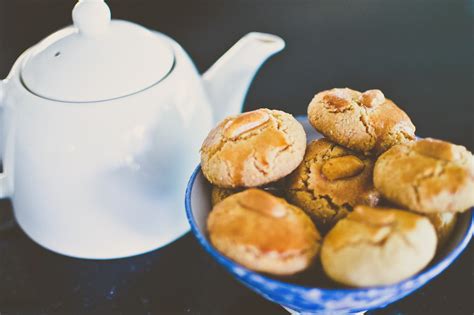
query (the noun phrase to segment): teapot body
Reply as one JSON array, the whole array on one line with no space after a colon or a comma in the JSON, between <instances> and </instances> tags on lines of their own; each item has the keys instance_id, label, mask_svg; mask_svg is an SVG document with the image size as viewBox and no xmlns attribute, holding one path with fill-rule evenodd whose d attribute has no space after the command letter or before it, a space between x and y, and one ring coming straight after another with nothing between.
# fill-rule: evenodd
<instances>
[{"instance_id":1,"label":"teapot body","mask_svg":"<svg viewBox=\"0 0 474 315\"><path fill-rule=\"evenodd\" d=\"M164 40L169 41L175 55L175 63L171 72L157 84L132 95L99 102L75 103L60 102L40 97L27 90L21 82L20 65L29 53L25 52L17 61L3 85L1 133L5 183L2 189L12 200L16 219L24 231L35 241L50 250L74 257L100 259L118 258L144 253L168 244L189 230L183 207L183 197L188 177L198 161L200 144L212 126L212 113L200 76L184 50L172 39L157 33Z\"/></svg>"}]
</instances>

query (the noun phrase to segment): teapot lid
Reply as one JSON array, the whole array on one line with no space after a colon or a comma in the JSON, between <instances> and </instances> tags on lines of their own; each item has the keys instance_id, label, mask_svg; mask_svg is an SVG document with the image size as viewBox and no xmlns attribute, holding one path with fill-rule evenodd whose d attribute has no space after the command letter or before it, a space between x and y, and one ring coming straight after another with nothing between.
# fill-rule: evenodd
<instances>
[{"instance_id":1,"label":"teapot lid","mask_svg":"<svg viewBox=\"0 0 474 315\"><path fill-rule=\"evenodd\" d=\"M133 94L154 85L165 77L171 71L174 64L174 55L171 46L151 31L134 23L118 20L110 20L110 10L103 0L80 0L75 6L72 14L74 25L59 31L49 36L33 47L22 66L21 77L24 85L33 93L41 97L67 102L93 102L107 100Z\"/></svg>"}]
</instances>

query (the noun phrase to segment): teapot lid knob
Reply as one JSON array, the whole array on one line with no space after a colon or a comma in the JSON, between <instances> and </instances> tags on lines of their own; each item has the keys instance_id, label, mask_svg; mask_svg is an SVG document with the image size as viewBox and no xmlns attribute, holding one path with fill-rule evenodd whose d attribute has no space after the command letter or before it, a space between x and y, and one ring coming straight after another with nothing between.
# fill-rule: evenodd
<instances>
[{"instance_id":1,"label":"teapot lid knob","mask_svg":"<svg viewBox=\"0 0 474 315\"><path fill-rule=\"evenodd\" d=\"M111 19L111 15L110 10L106 3L102 0L79 0L76 4L73 10L72 15L73 21L75 26L81 34L88 36L92 36L100 34L104 32L107 28Z\"/></svg>"}]
</instances>

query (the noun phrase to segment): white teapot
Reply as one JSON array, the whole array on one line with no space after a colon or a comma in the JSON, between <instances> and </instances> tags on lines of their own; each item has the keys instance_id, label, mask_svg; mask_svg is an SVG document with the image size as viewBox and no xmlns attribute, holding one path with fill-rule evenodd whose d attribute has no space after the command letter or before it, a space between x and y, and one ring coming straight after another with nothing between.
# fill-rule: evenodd
<instances>
[{"instance_id":1,"label":"white teapot","mask_svg":"<svg viewBox=\"0 0 474 315\"><path fill-rule=\"evenodd\" d=\"M15 63L8 77L0 82L1 144L4 172L0 176L0 197L11 197L17 222L32 240L53 251L75 257L99 259L119 258L144 253L168 244L189 230L184 209L184 194L187 181L198 161L201 142L215 122L227 115L239 113L249 84L260 65L271 55L283 49L284 41L277 36L259 33L250 33L241 39L201 77L185 51L171 38L127 21L111 20L108 6L101 0L82 0L77 3L72 14L74 24L51 35L23 53Z\"/></svg>"}]
</instances>

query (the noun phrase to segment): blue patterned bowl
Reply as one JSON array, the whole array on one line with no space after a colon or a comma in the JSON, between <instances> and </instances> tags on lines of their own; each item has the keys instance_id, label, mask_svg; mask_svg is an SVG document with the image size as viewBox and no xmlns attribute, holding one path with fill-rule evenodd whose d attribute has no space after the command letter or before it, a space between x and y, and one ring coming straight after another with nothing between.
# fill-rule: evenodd
<instances>
[{"instance_id":1,"label":"blue patterned bowl","mask_svg":"<svg viewBox=\"0 0 474 315\"><path fill-rule=\"evenodd\" d=\"M194 235L203 248L220 264L225 268L238 280L267 299L281 305L290 310L302 313L344 314L361 312L372 309L383 307L404 297L424 285L446 269L462 252L470 241L474 228L474 217L471 210L460 215L456 226L450 239L429 265L423 271L412 277L393 285L365 288L352 288L330 289L304 286L276 279L263 274L252 271L242 266L219 253L211 244L207 237L206 226L207 216L211 209L211 188L198 166L191 177L186 191L185 200L186 213ZM308 138L313 139L319 137L309 128L307 128Z\"/></svg>"}]
</instances>

